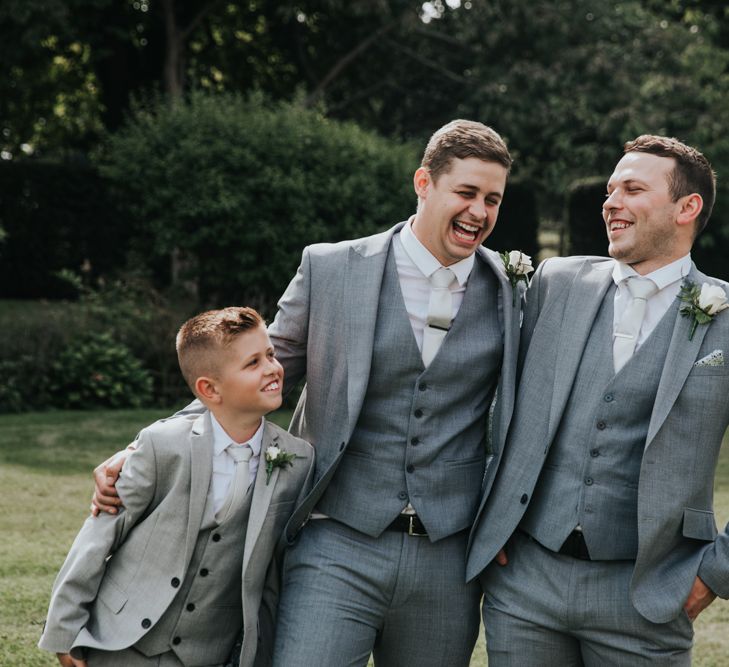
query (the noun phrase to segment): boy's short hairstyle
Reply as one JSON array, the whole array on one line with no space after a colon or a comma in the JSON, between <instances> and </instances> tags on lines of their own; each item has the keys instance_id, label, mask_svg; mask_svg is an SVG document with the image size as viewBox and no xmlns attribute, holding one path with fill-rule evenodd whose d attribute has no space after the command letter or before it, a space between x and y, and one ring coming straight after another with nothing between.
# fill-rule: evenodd
<instances>
[{"instance_id":1,"label":"boy's short hairstyle","mask_svg":"<svg viewBox=\"0 0 729 667\"><path fill-rule=\"evenodd\" d=\"M495 162L505 167L509 171L512 164L512 160L505 142L498 133L491 128L479 122L458 119L450 122L439 129L432 135L427 145L422 159L421 166L427 169L435 183L442 174L449 172L453 159L464 159L474 157L487 162Z\"/></svg>"},{"instance_id":2,"label":"boy's short hairstyle","mask_svg":"<svg viewBox=\"0 0 729 667\"><path fill-rule=\"evenodd\" d=\"M705 227L709 219L714 205L716 194L716 176L707 158L696 149L683 143L675 138L656 135L644 134L624 144L624 153L635 152L649 153L661 157L674 158L675 166L668 179L669 191L674 202L687 195L697 193L703 198L703 207L696 221L694 237L698 235Z\"/></svg>"},{"instance_id":3,"label":"boy's short hairstyle","mask_svg":"<svg viewBox=\"0 0 729 667\"><path fill-rule=\"evenodd\" d=\"M197 395L194 384L198 378L204 376L214 376L219 372L220 352L230 345L236 337L259 326L265 326L265 322L257 311L248 307L228 307L223 309L207 311L193 317L182 325L176 337L176 348L181 371L190 389Z\"/></svg>"}]
</instances>

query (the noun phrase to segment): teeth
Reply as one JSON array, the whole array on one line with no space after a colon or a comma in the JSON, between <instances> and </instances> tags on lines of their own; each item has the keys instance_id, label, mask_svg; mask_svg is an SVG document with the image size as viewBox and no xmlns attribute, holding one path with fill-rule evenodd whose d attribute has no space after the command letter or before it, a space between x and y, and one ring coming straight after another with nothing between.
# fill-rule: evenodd
<instances>
[{"instance_id":1,"label":"teeth","mask_svg":"<svg viewBox=\"0 0 729 667\"><path fill-rule=\"evenodd\" d=\"M263 391L275 391L279 389L279 382L277 381L273 381L265 387Z\"/></svg>"},{"instance_id":2,"label":"teeth","mask_svg":"<svg viewBox=\"0 0 729 667\"><path fill-rule=\"evenodd\" d=\"M479 227L475 225L471 225L464 223L460 221L456 221L455 224L465 230L469 232L475 233L476 232L480 229Z\"/></svg>"},{"instance_id":3,"label":"teeth","mask_svg":"<svg viewBox=\"0 0 729 667\"><path fill-rule=\"evenodd\" d=\"M629 227L633 223L619 222L615 222L611 224L611 230L616 230L625 229Z\"/></svg>"}]
</instances>

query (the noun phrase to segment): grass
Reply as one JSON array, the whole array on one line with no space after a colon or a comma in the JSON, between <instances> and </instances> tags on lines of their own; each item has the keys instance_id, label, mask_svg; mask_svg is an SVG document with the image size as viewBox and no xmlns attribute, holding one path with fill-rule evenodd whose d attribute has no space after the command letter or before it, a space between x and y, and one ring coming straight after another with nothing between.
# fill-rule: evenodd
<instances>
[{"instance_id":1,"label":"grass","mask_svg":"<svg viewBox=\"0 0 729 667\"><path fill-rule=\"evenodd\" d=\"M35 647L41 632L52 582L76 533L87 513L93 484L90 472L94 466L131 440L140 428L158 418L167 415L170 411L131 410L125 411L73 412L69 411L0 416L0 550L0 665L19 667L39 667L57 665L55 658ZM695 667L729 667L729 603L718 601L702 614L697 621L694 660ZM725 441L716 482L716 507L720 528L729 521L729 447ZM482 633L471 662L474 666L484 667L486 660ZM291 413L283 412L275 416L276 422L286 425Z\"/></svg>"}]
</instances>

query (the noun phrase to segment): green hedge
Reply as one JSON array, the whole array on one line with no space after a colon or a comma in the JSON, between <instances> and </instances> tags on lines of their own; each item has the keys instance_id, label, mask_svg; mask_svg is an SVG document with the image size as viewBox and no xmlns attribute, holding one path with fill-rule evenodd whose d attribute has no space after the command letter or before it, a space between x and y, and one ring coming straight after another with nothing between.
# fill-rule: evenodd
<instances>
[{"instance_id":1,"label":"green hedge","mask_svg":"<svg viewBox=\"0 0 729 667\"><path fill-rule=\"evenodd\" d=\"M500 252L517 249L534 258L534 262L536 266L536 257L539 251L538 234L539 218L535 190L530 182L511 178L507 183L504 199L500 209L498 220L494 230L486 241L486 246Z\"/></svg>"},{"instance_id":2,"label":"green hedge","mask_svg":"<svg viewBox=\"0 0 729 667\"><path fill-rule=\"evenodd\" d=\"M60 270L69 269L77 272L86 269L85 274L90 279L114 270L124 263L128 232L122 220L110 206L106 184L95 169L87 165L45 163L29 161L0 162L0 228L4 228L5 236L0 245L0 298L57 298L73 296L74 290L57 275Z\"/></svg>"},{"instance_id":3,"label":"green hedge","mask_svg":"<svg viewBox=\"0 0 729 667\"><path fill-rule=\"evenodd\" d=\"M189 279L198 287L200 302L209 305L249 304L272 316L277 300L296 270L302 248L310 243L351 238L376 231L408 216L416 207L411 178L419 157L412 147L389 141L352 125L330 121L319 113L290 104L273 104L258 95L248 99L232 95L211 96L196 92L185 102L173 106L159 102L137 110L123 129L111 137L98 158L101 171L113 184L119 206L132 227L137 251L153 261L178 259L179 279Z\"/></svg>"}]
</instances>

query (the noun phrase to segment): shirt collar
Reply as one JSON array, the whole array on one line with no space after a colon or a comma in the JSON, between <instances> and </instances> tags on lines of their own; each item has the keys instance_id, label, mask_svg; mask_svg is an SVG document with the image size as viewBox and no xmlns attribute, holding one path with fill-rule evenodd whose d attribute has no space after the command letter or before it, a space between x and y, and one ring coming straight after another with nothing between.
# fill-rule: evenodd
<instances>
[{"instance_id":1,"label":"shirt collar","mask_svg":"<svg viewBox=\"0 0 729 667\"><path fill-rule=\"evenodd\" d=\"M254 457L259 456L262 445L263 430L264 422L263 417L257 430L250 440L243 443L235 443L212 413L210 413L213 433L213 448L215 457L219 455L231 444L246 444L250 446L253 452Z\"/></svg>"},{"instance_id":2,"label":"shirt collar","mask_svg":"<svg viewBox=\"0 0 729 667\"><path fill-rule=\"evenodd\" d=\"M411 227L415 216L412 216L400 231L400 238L403 246L408 256L425 277L429 278L435 271L442 267L440 263L430 252L415 235ZM467 257L447 267L454 273L461 288L465 286L475 261L474 255L472 254Z\"/></svg>"},{"instance_id":3,"label":"shirt collar","mask_svg":"<svg viewBox=\"0 0 729 667\"><path fill-rule=\"evenodd\" d=\"M691 270L692 262L690 252L688 254L675 261L641 277L651 279L660 290L670 285L687 276ZM631 267L627 264L616 261L615 260L612 275L613 280L617 286L623 281L631 277L640 275Z\"/></svg>"}]
</instances>

